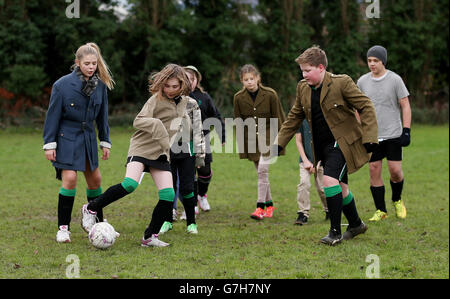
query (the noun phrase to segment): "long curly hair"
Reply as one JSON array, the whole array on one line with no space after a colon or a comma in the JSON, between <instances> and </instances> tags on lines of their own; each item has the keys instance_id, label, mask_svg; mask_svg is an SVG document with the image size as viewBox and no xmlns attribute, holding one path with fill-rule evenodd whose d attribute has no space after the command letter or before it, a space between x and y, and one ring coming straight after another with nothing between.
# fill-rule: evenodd
<instances>
[{"instance_id":1,"label":"long curly hair","mask_svg":"<svg viewBox=\"0 0 450 299\"><path fill-rule=\"evenodd\" d=\"M183 67L176 64L170 64L166 65L160 72L152 73L149 77L149 92L153 94L158 94L162 95L164 84L170 79L175 78L179 81L181 86L180 91L180 95L188 95L191 89L191 85L188 77Z\"/></svg>"}]
</instances>

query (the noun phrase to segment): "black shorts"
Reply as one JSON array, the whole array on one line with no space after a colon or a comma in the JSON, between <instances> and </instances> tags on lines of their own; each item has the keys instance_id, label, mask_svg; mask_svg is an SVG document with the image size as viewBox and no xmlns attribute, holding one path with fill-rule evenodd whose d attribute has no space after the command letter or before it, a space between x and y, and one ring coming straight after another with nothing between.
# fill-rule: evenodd
<instances>
[{"instance_id":1,"label":"black shorts","mask_svg":"<svg viewBox=\"0 0 450 299\"><path fill-rule=\"evenodd\" d=\"M379 161L385 158L390 161L402 161L402 147L400 143L400 138L393 138L395 139L390 139L381 141L378 146L372 154L370 161L371 162Z\"/></svg>"},{"instance_id":2,"label":"black shorts","mask_svg":"<svg viewBox=\"0 0 450 299\"><path fill-rule=\"evenodd\" d=\"M131 162L139 162L143 164L144 166L144 172L150 172L150 167L165 171L171 171L170 164L167 159L167 155L161 155L155 160L151 160L138 156L131 156L127 158L127 160L126 164L130 163Z\"/></svg>"},{"instance_id":3,"label":"black shorts","mask_svg":"<svg viewBox=\"0 0 450 299\"><path fill-rule=\"evenodd\" d=\"M321 160L321 164L324 170L323 175L329 176L334 178L343 183L348 184L348 180L347 167L346 163L345 158L341 151L337 145L337 143L332 143L323 147L320 151L317 156L317 160Z\"/></svg>"}]
</instances>

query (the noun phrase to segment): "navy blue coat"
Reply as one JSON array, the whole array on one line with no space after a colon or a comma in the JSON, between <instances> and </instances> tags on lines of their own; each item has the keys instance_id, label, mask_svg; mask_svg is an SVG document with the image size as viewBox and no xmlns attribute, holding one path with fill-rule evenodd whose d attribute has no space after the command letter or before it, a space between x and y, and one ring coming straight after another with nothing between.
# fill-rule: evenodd
<instances>
[{"instance_id":1,"label":"navy blue coat","mask_svg":"<svg viewBox=\"0 0 450 299\"><path fill-rule=\"evenodd\" d=\"M53 84L49 107L46 116L43 135L44 143L44 149L56 149L56 162L52 162L53 166L57 168L81 171L86 171L86 159L88 159L91 171L98 167L98 156L96 131L94 125L95 121L101 146L111 147L109 136L107 87L100 79L96 88L90 97L83 94L82 89L82 82L73 70L72 73L62 77Z\"/></svg>"}]
</instances>

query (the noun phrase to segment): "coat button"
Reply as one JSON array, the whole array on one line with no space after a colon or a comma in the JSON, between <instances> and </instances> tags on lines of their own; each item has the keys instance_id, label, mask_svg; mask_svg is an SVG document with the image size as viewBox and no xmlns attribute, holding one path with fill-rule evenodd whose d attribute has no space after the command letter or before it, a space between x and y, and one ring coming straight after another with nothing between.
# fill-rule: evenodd
<instances>
[{"instance_id":1,"label":"coat button","mask_svg":"<svg viewBox=\"0 0 450 299\"><path fill-rule=\"evenodd\" d=\"M334 104L334 107L337 107L337 104Z\"/></svg>"},{"instance_id":2,"label":"coat button","mask_svg":"<svg viewBox=\"0 0 450 299\"><path fill-rule=\"evenodd\" d=\"M61 132L60 136L64 136L63 132L62 134Z\"/></svg>"},{"instance_id":3,"label":"coat button","mask_svg":"<svg viewBox=\"0 0 450 299\"><path fill-rule=\"evenodd\" d=\"M69 105L73 107L74 105L74 103L72 103Z\"/></svg>"},{"instance_id":4,"label":"coat button","mask_svg":"<svg viewBox=\"0 0 450 299\"><path fill-rule=\"evenodd\" d=\"M256 108L254 108L254 111L256 111Z\"/></svg>"}]
</instances>

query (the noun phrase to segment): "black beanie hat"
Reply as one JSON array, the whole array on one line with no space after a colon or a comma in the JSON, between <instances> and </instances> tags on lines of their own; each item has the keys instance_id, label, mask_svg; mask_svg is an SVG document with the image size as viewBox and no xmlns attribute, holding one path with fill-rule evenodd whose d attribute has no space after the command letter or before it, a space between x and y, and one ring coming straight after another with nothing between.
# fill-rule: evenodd
<instances>
[{"instance_id":1,"label":"black beanie hat","mask_svg":"<svg viewBox=\"0 0 450 299\"><path fill-rule=\"evenodd\" d=\"M375 45L369 49L367 53L367 57L375 57L381 60L384 66L385 65L386 67L387 61L387 51L384 47L377 45Z\"/></svg>"}]
</instances>

